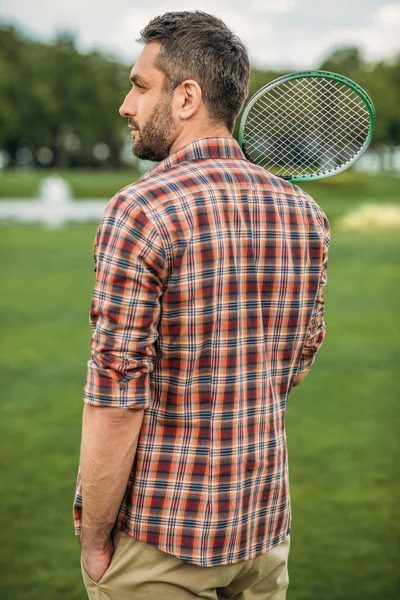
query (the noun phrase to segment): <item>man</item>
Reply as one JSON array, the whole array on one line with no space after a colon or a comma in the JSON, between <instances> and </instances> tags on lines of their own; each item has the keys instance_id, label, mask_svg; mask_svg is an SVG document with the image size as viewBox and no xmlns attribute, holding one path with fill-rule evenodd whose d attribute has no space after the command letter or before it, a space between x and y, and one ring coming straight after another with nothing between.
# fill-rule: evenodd
<instances>
[{"instance_id":1,"label":"man","mask_svg":"<svg viewBox=\"0 0 400 600\"><path fill-rule=\"evenodd\" d=\"M161 162L140 180L119 192L108 204L95 241L96 281L91 308L92 350L85 387L81 454L74 508L76 533L80 535L82 573L89 598L119 600L208 598L283 599L287 595L290 509L284 415L289 391L305 377L325 336L323 319L329 227L324 213L306 193L247 161L231 133L248 91L249 63L245 46L219 19L201 12L176 12L154 18L141 33L144 48L130 75L132 87L119 111L132 131L134 155Z\"/></svg>"}]
</instances>

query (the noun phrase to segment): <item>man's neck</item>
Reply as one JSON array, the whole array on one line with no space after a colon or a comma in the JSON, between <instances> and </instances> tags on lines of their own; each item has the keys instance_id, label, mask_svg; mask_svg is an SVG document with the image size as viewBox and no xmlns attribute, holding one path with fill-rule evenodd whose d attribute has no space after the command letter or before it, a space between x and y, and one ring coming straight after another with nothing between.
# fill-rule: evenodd
<instances>
[{"instance_id":1,"label":"man's neck","mask_svg":"<svg viewBox=\"0 0 400 600\"><path fill-rule=\"evenodd\" d=\"M199 139L209 137L226 137L233 138L232 134L226 126L222 125L217 125L213 127L203 128L199 131L193 130L195 131L182 132L182 134L178 136L171 148L170 155L176 152L185 146Z\"/></svg>"}]
</instances>

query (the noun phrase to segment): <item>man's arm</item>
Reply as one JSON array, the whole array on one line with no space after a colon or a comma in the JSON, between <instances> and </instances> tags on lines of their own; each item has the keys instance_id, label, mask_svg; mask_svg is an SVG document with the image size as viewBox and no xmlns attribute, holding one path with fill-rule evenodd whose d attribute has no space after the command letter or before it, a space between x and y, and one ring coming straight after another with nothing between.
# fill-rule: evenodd
<instances>
[{"instance_id":1,"label":"man's arm","mask_svg":"<svg viewBox=\"0 0 400 600\"><path fill-rule=\"evenodd\" d=\"M328 260L328 252L330 240L330 234L329 223L325 217L324 228L323 253L321 270L318 289L310 321L308 328L305 342L296 375L293 382L292 387L298 386L305 378L308 374L325 337L326 328L324 318L325 305L324 298L325 287L328 280L327 274Z\"/></svg>"},{"instance_id":2,"label":"man's arm","mask_svg":"<svg viewBox=\"0 0 400 600\"><path fill-rule=\"evenodd\" d=\"M83 502L82 511L82 527L80 539L82 551L104 551L109 543L110 534L116 520L125 491L135 455L144 412L143 410L97 407L85 405L83 411L80 465Z\"/></svg>"},{"instance_id":3,"label":"man's arm","mask_svg":"<svg viewBox=\"0 0 400 600\"><path fill-rule=\"evenodd\" d=\"M295 387L299 385L305 378L309 372L310 369L307 370L300 373L297 373L295 377L293 382L292 387Z\"/></svg>"},{"instance_id":4,"label":"man's arm","mask_svg":"<svg viewBox=\"0 0 400 600\"><path fill-rule=\"evenodd\" d=\"M75 530L80 536L83 566L91 578L98 582L110 564L113 548L110 534L117 519L133 464L145 409L149 407L152 401L149 374L153 371L156 354L155 343L158 336L158 327L166 268L165 255L158 233L140 206L129 195L119 194L108 204L97 234L95 243L96 279L90 313L92 331L91 352L83 395L85 405L83 414L79 488L74 506Z\"/></svg>"}]
</instances>

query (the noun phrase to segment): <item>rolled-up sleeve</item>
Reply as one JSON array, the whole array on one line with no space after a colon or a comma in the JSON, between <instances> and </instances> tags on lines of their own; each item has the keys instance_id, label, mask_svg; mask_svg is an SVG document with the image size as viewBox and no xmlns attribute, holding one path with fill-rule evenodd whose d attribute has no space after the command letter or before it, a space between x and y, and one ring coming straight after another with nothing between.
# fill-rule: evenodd
<instances>
[{"instance_id":1,"label":"rolled-up sleeve","mask_svg":"<svg viewBox=\"0 0 400 600\"><path fill-rule=\"evenodd\" d=\"M311 367L324 340L326 331L326 327L324 319L325 306L324 297L324 292L328 279L327 275L328 259L328 252L330 240L330 230L328 220L324 217L323 244L323 256L319 283L316 297L310 321L308 328L305 342L297 371L299 373L306 371Z\"/></svg>"},{"instance_id":2,"label":"rolled-up sleeve","mask_svg":"<svg viewBox=\"0 0 400 600\"><path fill-rule=\"evenodd\" d=\"M96 279L90 310L90 322L92 330L91 352L83 395L84 402L91 405L138 409L147 408L151 403L149 374L153 371L156 353L155 344L158 337L158 327L161 311L161 298L164 291L164 280L166 264L165 254L157 231L139 204L121 194L113 198L107 207L97 233L94 246Z\"/></svg>"}]
</instances>

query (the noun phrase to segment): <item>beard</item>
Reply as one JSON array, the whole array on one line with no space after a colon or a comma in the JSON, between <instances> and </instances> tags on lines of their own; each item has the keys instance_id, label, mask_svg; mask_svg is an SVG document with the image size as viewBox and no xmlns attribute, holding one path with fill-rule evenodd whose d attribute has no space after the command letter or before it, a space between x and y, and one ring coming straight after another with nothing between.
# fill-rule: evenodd
<instances>
[{"instance_id":1,"label":"beard","mask_svg":"<svg viewBox=\"0 0 400 600\"><path fill-rule=\"evenodd\" d=\"M138 139L134 141L132 149L133 154L139 159L157 162L164 160L169 154L172 146L176 138L176 133L172 117L172 90L156 106L151 115L140 131Z\"/></svg>"}]
</instances>

